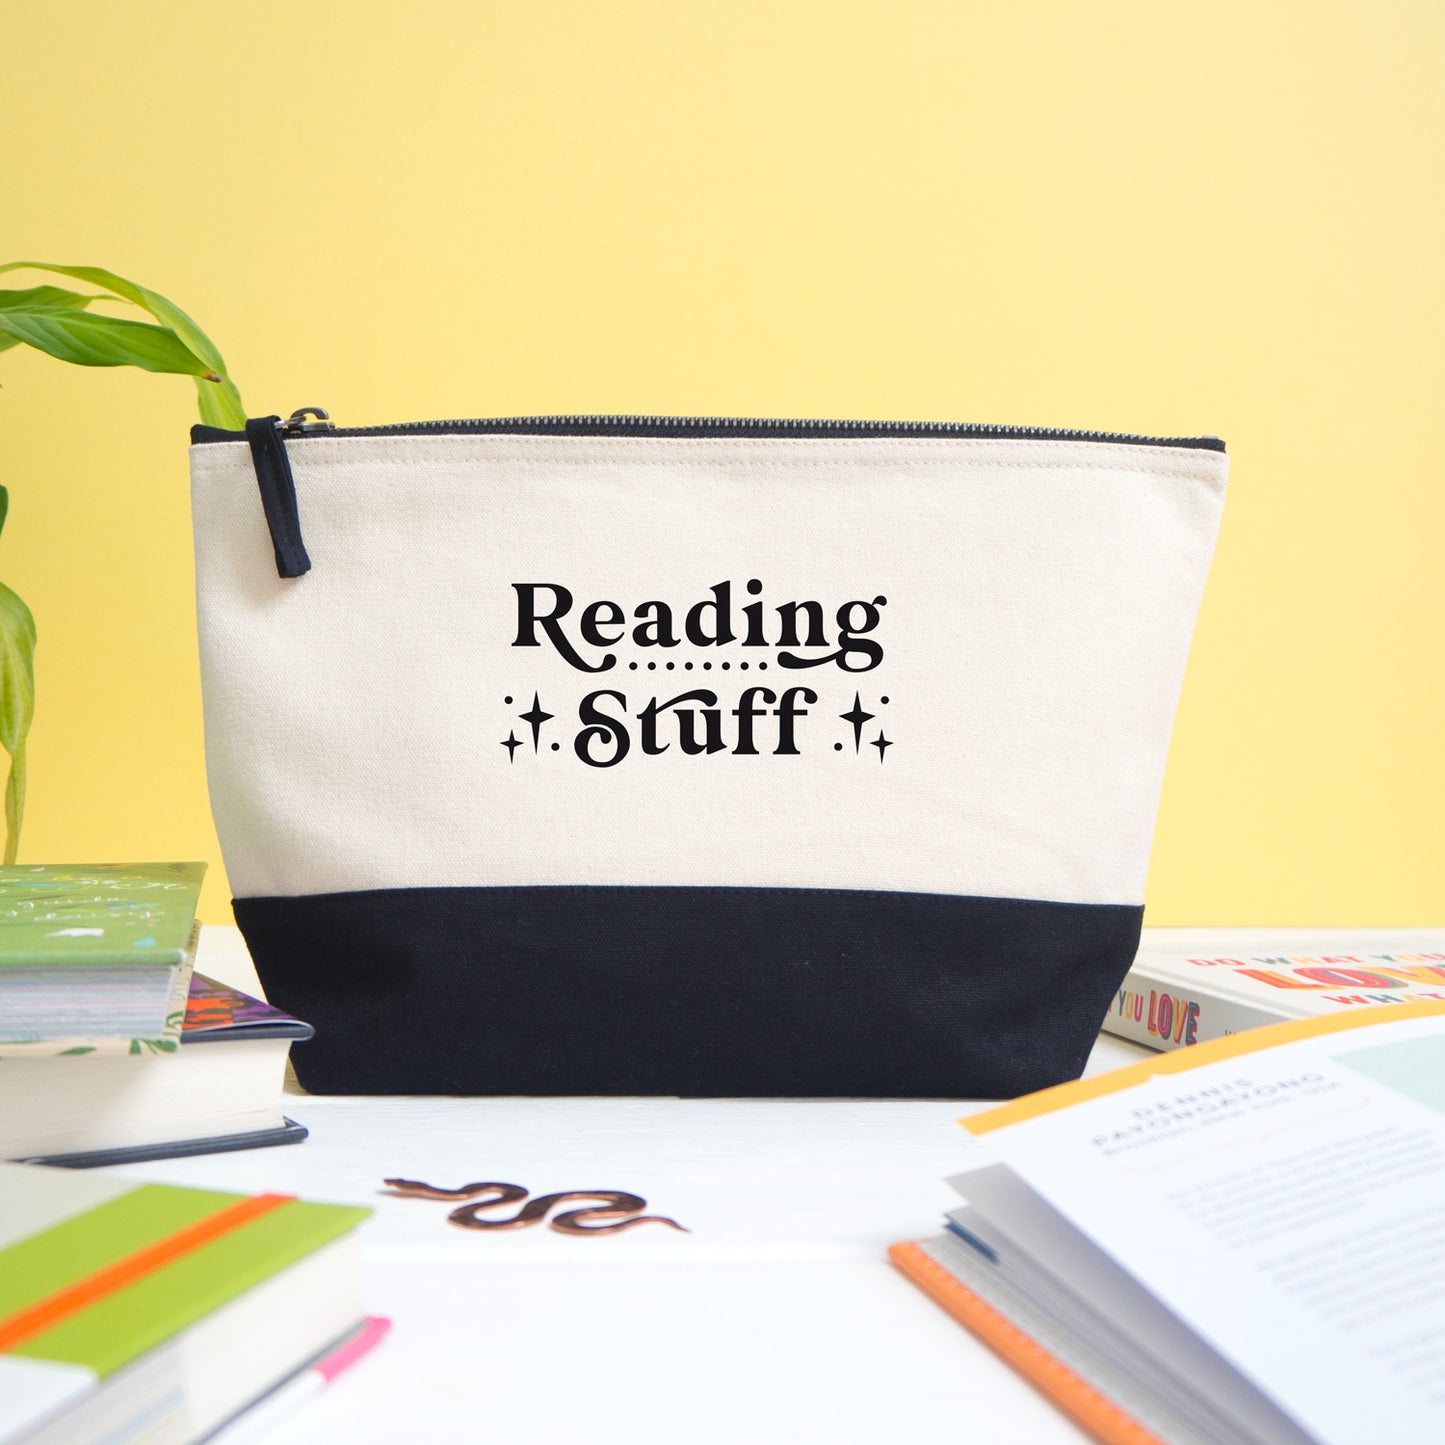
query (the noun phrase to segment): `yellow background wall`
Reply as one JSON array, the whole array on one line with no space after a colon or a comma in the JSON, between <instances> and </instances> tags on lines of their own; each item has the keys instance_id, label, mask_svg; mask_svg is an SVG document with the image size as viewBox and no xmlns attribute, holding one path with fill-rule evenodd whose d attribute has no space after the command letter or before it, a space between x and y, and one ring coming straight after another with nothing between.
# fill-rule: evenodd
<instances>
[{"instance_id":1,"label":"yellow background wall","mask_svg":"<svg viewBox=\"0 0 1445 1445\"><path fill-rule=\"evenodd\" d=\"M1233 457L1232 489L1174 736L1148 894L1152 923L1424 923L1445 921L1442 404L1445 400L1445 9L1434 0L985 3L943 0L617 3L106 3L21 5L5 4L0 256L104 265L170 294L218 340L253 414L324 404L342 424L481 414L627 411L961 419L1226 437ZM208 857L207 919L230 918L204 791L184 445L195 402L186 379L73 368L19 348L0 356L0 477L13 493L0 574L31 603L41 628L25 861Z\"/></svg>"}]
</instances>

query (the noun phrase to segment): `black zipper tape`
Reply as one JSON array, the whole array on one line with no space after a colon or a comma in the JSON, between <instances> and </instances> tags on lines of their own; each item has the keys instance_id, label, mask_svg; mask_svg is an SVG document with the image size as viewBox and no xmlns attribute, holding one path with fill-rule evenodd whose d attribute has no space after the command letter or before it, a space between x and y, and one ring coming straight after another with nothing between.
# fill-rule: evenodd
<instances>
[{"instance_id":1,"label":"black zipper tape","mask_svg":"<svg viewBox=\"0 0 1445 1445\"><path fill-rule=\"evenodd\" d=\"M615 415L562 415L444 420L361 427L337 427L327 421L282 424L286 437L295 441L317 436L340 438L392 436L471 435L592 436L678 438L796 438L807 439L930 438L984 440L1089 442L1225 452L1225 442L1214 436L1163 438L1113 432L966 423L728 417ZM190 435L194 445L238 440L239 433L197 424Z\"/></svg>"},{"instance_id":2,"label":"black zipper tape","mask_svg":"<svg viewBox=\"0 0 1445 1445\"><path fill-rule=\"evenodd\" d=\"M278 575L284 578L296 578L307 572L312 566L302 538L294 480L278 416L246 420L245 434L251 453L267 523L273 544Z\"/></svg>"}]
</instances>

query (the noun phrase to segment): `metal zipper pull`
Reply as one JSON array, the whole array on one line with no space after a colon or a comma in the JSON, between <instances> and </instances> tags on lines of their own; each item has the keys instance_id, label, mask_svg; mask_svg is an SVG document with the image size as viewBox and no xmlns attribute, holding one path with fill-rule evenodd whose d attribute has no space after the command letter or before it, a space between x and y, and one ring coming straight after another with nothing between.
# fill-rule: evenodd
<instances>
[{"instance_id":1,"label":"metal zipper pull","mask_svg":"<svg viewBox=\"0 0 1445 1445\"><path fill-rule=\"evenodd\" d=\"M335 430L335 426L326 410L318 407L304 407L294 411L283 421L277 420L277 427L283 436L306 435Z\"/></svg>"},{"instance_id":2,"label":"metal zipper pull","mask_svg":"<svg viewBox=\"0 0 1445 1445\"><path fill-rule=\"evenodd\" d=\"M317 423L306 423L305 416L320 409L303 409L284 422L276 415L247 420L245 430L261 495L266 520L273 544L278 575L284 578L300 577L312 566L302 538L295 486L285 441L293 423L300 429L313 426L323 429L332 426L323 411Z\"/></svg>"}]
</instances>

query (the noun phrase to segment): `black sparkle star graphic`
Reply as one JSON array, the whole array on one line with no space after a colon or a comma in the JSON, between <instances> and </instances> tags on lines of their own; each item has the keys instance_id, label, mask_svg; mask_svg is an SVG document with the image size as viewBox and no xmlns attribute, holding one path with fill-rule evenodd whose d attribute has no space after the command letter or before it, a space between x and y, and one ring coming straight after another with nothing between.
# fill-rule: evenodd
<instances>
[{"instance_id":1,"label":"black sparkle star graphic","mask_svg":"<svg viewBox=\"0 0 1445 1445\"><path fill-rule=\"evenodd\" d=\"M886 748L894 745L892 741L887 739L880 729L878 737L869 744L878 748L880 757L880 763L883 763Z\"/></svg>"},{"instance_id":2,"label":"black sparkle star graphic","mask_svg":"<svg viewBox=\"0 0 1445 1445\"><path fill-rule=\"evenodd\" d=\"M521 741L515 737L515 731L509 732L509 737L500 744L508 749L509 758L509 762L514 761L515 748L521 745Z\"/></svg>"},{"instance_id":3,"label":"black sparkle star graphic","mask_svg":"<svg viewBox=\"0 0 1445 1445\"><path fill-rule=\"evenodd\" d=\"M541 727L544 722L555 716L540 709L539 695L534 691L534 698L531 710L526 713L519 714L520 719L531 726L533 737L534 753L538 751Z\"/></svg>"},{"instance_id":4,"label":"black sparkle star graphic","mask_svg":"<svg viewBox=\"0 0 1445 1445\"><path fill-rule=\"evenodd\" d=\"M876 716L861 709L861 696L855 690L855 698L852 710L847 713L839 715L841 719L851 723L855 736L855 754L859 752L861 747L861 735L864 724Z\"/></svg>"}]
</instances>

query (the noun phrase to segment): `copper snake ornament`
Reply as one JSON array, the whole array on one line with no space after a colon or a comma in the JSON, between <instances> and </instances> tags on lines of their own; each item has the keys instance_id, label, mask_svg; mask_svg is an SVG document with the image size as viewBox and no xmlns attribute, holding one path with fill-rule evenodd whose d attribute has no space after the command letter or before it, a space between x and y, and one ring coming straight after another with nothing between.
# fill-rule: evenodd
<instances>
[{"instance_id":1,"label":"copper snake ornament","mask_svg":"<svg viewBox=\"0 0 1445 1445\"><path fill-rule=\"evenodd\" d=\"M564 1191L531 1198L516 1214L506 1218L482 1219L478 1212L528 1199L529 1190L519 1185L497 1182L474 1182L452 1190L401 1178L386 1178L383 1182L388 1189L408 1197L448 1201L469 1201L448 1213L449 1222L463 1228L483 1230L522 1229L545 1220L554 1206L567 1201L593 1200L598 1203L556 1214L548 1222L551 1229L569 1235L616 1234L639 1225L656 1222L682 1232L691 1232L671 1218L639 1213L647 1207L645 1198L623 1191ZM612 1221L588 1224L586 1220Z\"/></svg>"}]
</instances>

